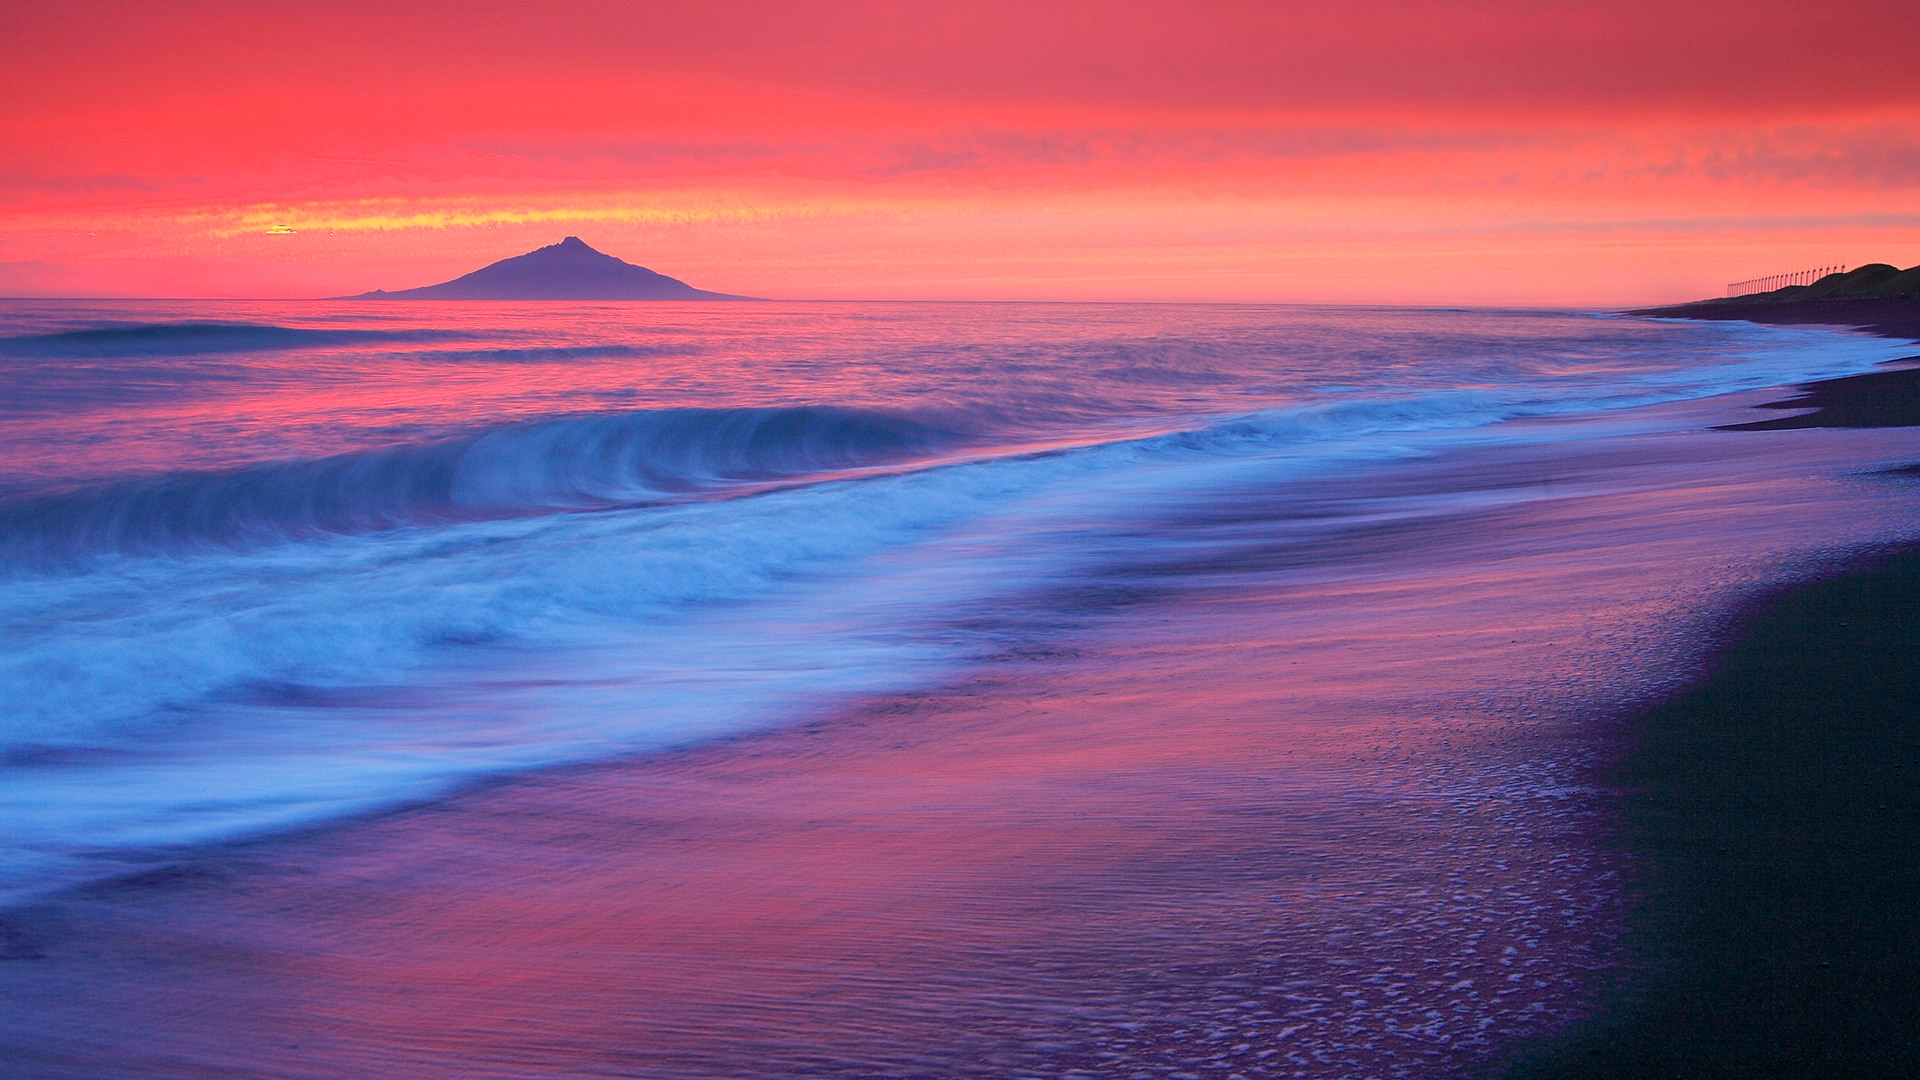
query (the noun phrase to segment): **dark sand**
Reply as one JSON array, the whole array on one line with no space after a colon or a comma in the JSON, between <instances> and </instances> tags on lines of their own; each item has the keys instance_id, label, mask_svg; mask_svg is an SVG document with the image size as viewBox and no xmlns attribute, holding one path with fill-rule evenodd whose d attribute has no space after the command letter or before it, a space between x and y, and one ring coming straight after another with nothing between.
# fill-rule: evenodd
<instances>
[{"instance_id":1,"label":"dark sand","mask_svg":"<svg viewBox=\"0 0 1920 1080\"><path fill-rule=\"evenodd\" d=\"M1580 1033L1523 1057L1506 1073L1512 1077L1920 1077L1920 550L1910 549L1846 576L1793 588L1756 607L1705 683L1634 722L1629 732L1632 751L1613 775L1626 805L1622 841L1649 865L1651 893L1640 928L1641 972ZM1759 407L1815 412L1724 427L1723 431L1920 426L1920 368L1901 368L1801 386L1804 396ZM1920 306L1909 302L1833 301L1887 307L1869 329L1893 338L1920 334ZM1787 318L1774 306L1754 313L1704 316L1770 322L1841 321Z\"/></svg>"},{"instance_id":2,"label":"dark sand","mask_svg":"<svg viewBox=\"0 0 1920 1080\"><path fill-rule=\"evenodd\" d=\"M1593 985L1616 967L1624 912L1609 807L1595 799L1596 717L1654 692L1701 612L1777 553L1848 535L1881 536L1887 498L1829 474L1868 455L1882 468L1908 463L1885 433L1700 433L1724 405L1673 406L1661 432L1596 448L1579 439L1405 461L1359 490L1348 476L1168 512L1142 529L1176 540L1025 606L980 612L1012 650L956 684L856 704L813 721L638 759L534 774L302 835L223 846L9 915L0 981L0 1057L10 1078L254 1077L503 1080L540 1076L822 1077L1437 1076L1480 1069L1587 1016ZM1444 495L1419 529L1398 515L1356 529L1349 505L1402 506ZM1477 503L1518 483L1587 493ZM1753 452L1773 440L1800 445L1777 458Z\"/></svg>"},{"instance_id":3,"label":"dark sand","mask_svg":"<svg viewBox=\"0 0 1920 1080\"><path fill-rule=\"evenodd\" d=\"M1920 367L1906 367L1808 384L1800 388L1802 396L1764 404L1758 408L1782 410L1816 410L1805 414L1722 426L1722 430L1760 431L1825 427L1899 427L1920 425ZM1908 359L1920 363L1920 356Z\"/></svg>"},{"instance_id":4,"label":"dark sand","mask_svg":"<svg viewBox=\"0 0 1920 1080\"><path fill-rule=\"evenodd\" d=\"M1920 1075L1920 552L1910 551L1851 576L1792 589L1757 609L1707 682L1635 723L1636 747L1614 776L1626 794L1625 841L1647 860L1655 881L1640 944L1649 974L1586 1031L1517 1066L1511 1076L1700 1077L1710 1076L1891 1077Z\"/></svg>"},{"instance_id":5,"label":"dark sand","mask_svg":"<svg viewBox=\"0 0 1920 1080\"><path fill-rule=\"evenodd\" d=\"M1195 547L1213 561L1118 570L1032 617L1079 618L1133 604L1152 632L1061 642L1082 655L1013 654L961 686L867 703L850 714L626 763L542 773L346 825L204 853L0 922L0 1061L19 1076L525 1077L531 1075L877 1076L1389 1074L1389 1065L1468 1067L1584 1011L1588 978L1614 963L1615 862L1592 847L1591 774L1533 709L1611 700L1609 685L1643 684L1615 630L1662 636L1640 613L1689 603L1641 584L1665 573L1711 597L1726 529L1764 530L1805 512L1799 455L1782 475L1755 474L1742 447L1806 434L1727 434L1692 449L1741 459L1723 482L1529 503L1418 535L1461 556L1417 580L1370 572L1261 590L1255 570L1298 562L1324 537L1286 531L1303 506L1247 497L1244 518L1189 524L1190 536L1246 536L1246 548ZM1538 1049L1517 1075L1896 1075L1913 1072L1916 915L1913 694L1920 554L1862 576L1794 592L1756 616L1713 680L1637 723L1635 748L1614 777L1627 796L1624 839L1653 874L1630 987L1585 1029ZM1339 541L1380 571L1407 566L1392 520ZM1597 477L1615 470L1568 442L1540 461L1539 477ZM1174 576L1220 583L1188 608L1140 603ZM1647 469L1665 475L1657 440L1632 440ZM1505 453L1480 490L1514 483ZM1760 550L1803 548L1791 529Z\"/></svg>"}]
</instances>

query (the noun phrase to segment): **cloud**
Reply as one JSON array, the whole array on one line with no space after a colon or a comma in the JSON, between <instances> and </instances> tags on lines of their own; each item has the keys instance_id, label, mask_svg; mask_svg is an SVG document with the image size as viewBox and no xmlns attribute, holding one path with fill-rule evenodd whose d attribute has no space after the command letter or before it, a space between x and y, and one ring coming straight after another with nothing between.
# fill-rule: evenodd
<instances>
[{"instance_id":1,"label":"cloud","mask_svg":"<svg viewBox=\"0 0 1920 1080\"><path fill-rule=\"evenodd\" d=\"M720 0L691 6L560 0L541 6L366 2L259 4L204 0L165 5L76 1L18 5L0 49L0 246L66 281L173 282L173 257L244 262L231 278L293 290L337 268L345 292L374 270L424 278L505 244L590 226L699 259L726 257L768 269L734 290L777 293L812 258L898 267L901 250L959 281L964 260L992 260L974 276L1002 281L1005 266L1083 263L1080 280L1105 278L1115 247L1180 246L1190 267L1211 256L1234 281L1285 262L1284 244L1401 242L1410 250L1477 234L1492 248L1573 236L1694 236L1706 245L1881 227L1891 246L1920 202L1920 81L1909 77L1920 29L1904 5L1883 2L1538 4L1511 0L1445 5L1389 0L1343 5L1286 2L887 4L833 0L801 10ZM111 234L112 247L74 249L72 236Z\"/></svg>"}]
</instances>

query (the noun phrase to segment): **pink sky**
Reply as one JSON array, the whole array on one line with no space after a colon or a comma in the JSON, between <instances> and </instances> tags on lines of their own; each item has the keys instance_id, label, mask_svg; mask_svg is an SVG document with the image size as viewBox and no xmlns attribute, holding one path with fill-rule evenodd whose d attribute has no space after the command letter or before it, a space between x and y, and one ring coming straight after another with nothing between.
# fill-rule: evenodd
<instances>
[{"instance_id":1,"label":"pink sky","mask_svg":"<svg viewBox=\"0 0 1920 1080\"><path fill-rule=\"evenodd\" d=\"M1731 280L1831 263L1920 262L1920 23L1910 3L1324 4L1139 3L508 4L12 2L0 56L0 295L314 296L428 284L575 233L600 249L711 289L780 297L1152 299L1614 305L1716 294Z\"/></svg>"}]
</instances>

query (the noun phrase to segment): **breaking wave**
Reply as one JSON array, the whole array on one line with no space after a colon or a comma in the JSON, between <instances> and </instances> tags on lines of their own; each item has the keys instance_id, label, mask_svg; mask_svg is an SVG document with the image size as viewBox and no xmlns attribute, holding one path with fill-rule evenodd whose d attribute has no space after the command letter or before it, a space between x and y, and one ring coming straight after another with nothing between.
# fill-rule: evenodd
<instances>
[{"instance_id":1,"label":"breaking wave","mask_svg":"<svg viewBox=\"0 0 1920 1080\"><path fill-rule=\"evenodd\" d=\"M455 340L468 336L455 331L433 330L318 329L238 322L184 322L151 324L119 324L75 330L0 338L0 356L51 357L110 357L160 355L201 355L371 344Z\"/></svg>"},{"instance_id":2,"label":"breaking wave","mask_svg":"<svg viewBox=\"0 0 1920 1080\"><path fill-rule=\"evenodd\" d=\"M626 506L747 486L796 481L838 471L886 465L931 454L956 438L901 413L815 406L778 408L674 409L579 416L513 424L442 440L212 472L184 472L131 480L55 495L0 500L0 561L16 566L104 553L167 553L207 546L236 546L332 534L368 533L406 525L450 523Z\"/></svg>"}]
</instances>

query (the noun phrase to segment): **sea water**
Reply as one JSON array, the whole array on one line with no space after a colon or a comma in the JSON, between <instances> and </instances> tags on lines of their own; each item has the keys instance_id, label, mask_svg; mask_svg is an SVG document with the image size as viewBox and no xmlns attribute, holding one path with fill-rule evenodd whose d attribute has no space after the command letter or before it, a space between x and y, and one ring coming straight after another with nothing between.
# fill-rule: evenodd
<instances>
[{"instance_id":1,"label":"sea water","mask_svg":"<svg viewBox=\"0 0 1920 1080\"><path fill-rule=\"evenodd\" d=\"M766 1069L927 1074L1036 1070L1049 1045L1084 1065L1144 1054L1247 1075L1457 1067L1492 1053L1489 1033L1546 1030L1578 1013L1620 885L1591 844L1502 858L1501 837L1599 812L1578 790L1594 744L1579 725L1681 679L1716 611L1822 553L1905 538L1913 516L1905 492L1848 481L1861 459L1898 456L1898 443L1711 430L1746 392L1864 371L1904 353L1896 343L1823 331L1665 322L1576 313L1180 305L9 302L0 311L0 751L7 761L0 899L19 910L159 865L460 795L478 782L715 747L729 804L775 798L785 780L725 764L741 737L826 723L1018 669L1017 684L950 703L916 736L943 765L889 766L883 782L964 791L916 841L974 885L935 891L911 967L945 1010L997 1031L1009 1000L987 983L940 986L968 941L952 911L990 873L1050 881L1049 869L975 865L978 830L1031 831L1061 807L1163 833L1192 813L1269 819L1255 840L1240 822L1178 845L1200 881L1295 850L1264 919L1316 930L1288 946L1304 966L1223 991L1200 974L1116 979L1110 965L1072 973L1096 944L1052 955L1059 978L1014 995L1031 1028L942 1051L917 1014L834 1026L778 992L716 976L682 988L681 1032L728 1017L862 1054L767 1050ZM1122 938L1195 884L1139 901L1139 870L1087 854L1128 835L1084 842L1049 862L1133 896L1061 921L1060 901L1017 933L1067 935L1107 922ZM1290 999L1311 1018L1186 1058L1213 1020L1144 1037L1200 986L1249 1015ZM1234 928L1127 940L1134 967L1246 964L1273 932ZM1327 1026L1328 973L1385 960L1383 1029L1424 1049L1396 1054L1363 1025ZM1448 921L1489 925L1435 937L1472 955L1489 926L1517 942L1424 983L1389 973ZM565 1072L591 1039L541 1061L478 1038L458 1074ZM1475 996L1475 980L1543 941L1560 943L1522 997ZM1555 717L1550 748L1491 754L1487 735L1517 714ZM1119 761L1000 790L1058 743ZM707 871L758 879L740 835L714 829ZM1356 899L1356 860L1437 877ZM1579 865L1559 902L1502 905L1501 896ZM1413 822L1483 816L1477 841L1439 844ZM877 859L869 845L834 868L785 865L800 891ZM646 1070L743 1075L745 1059L680 1056ZM1013 739L960 784L948 754ZM876 794L838 806L846 821L896 813ZM589 919L605 896L549 896ZM745 1006L771 993L790 1030ZM842 728L835 762L872 750ZM659 1002L672 992L636 982L622 992ZM1313 858L1346 886L1323 895ZM1193 856L1228 835L1237 854Z\"/></svg>"}]
</instances>

